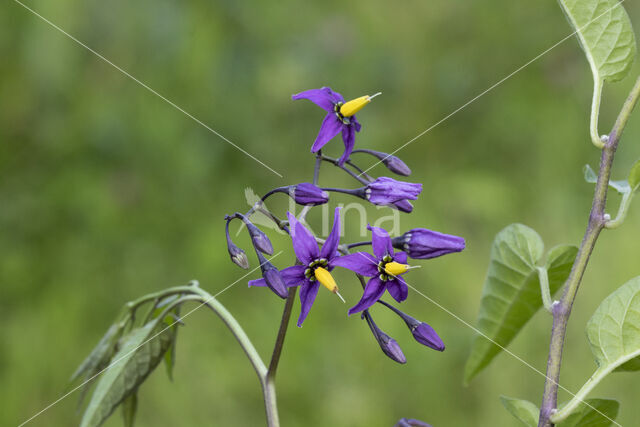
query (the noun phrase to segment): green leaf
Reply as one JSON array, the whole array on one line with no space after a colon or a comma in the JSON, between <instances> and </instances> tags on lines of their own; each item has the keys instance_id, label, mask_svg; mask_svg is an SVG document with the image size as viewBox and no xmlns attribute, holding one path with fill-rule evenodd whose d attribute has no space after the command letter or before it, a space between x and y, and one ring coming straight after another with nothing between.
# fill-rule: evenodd
<instances>
[{"instance_id":1,"label":"green leaf","mask_svg":"<svg viewBox=\"0 0 640 427\"><path fill-rule=\"evenodd\" d=\"M628 182L630 186L633 190L634 191L640 188L640 160L637 160L632 167L629 174L628 181Z\"/></svg>"},{"instance_id":2,"label":"green leaf","mask_svg":"<svg viewBox=\"0 0 640 427\"><path fill-rule=\"evenodd\" d=\"M588 405L583 403L570 415L563 421L556 425L559 427L607 427L613 424L611 420L615 420L618 414L619 408L619 404L616 400L604 399L589 399L585 401Z\"/></svg>"},{"instance_id":3,"label":"green leaf","mask_svg":"<svg viewBox=\"0 0 640 427\"><path fill-rule=\"evenodd\" d=\"M124 400L121 406L122 408L122 413L123 417L124 427L133 427L135 422L135 418L137 410L138 399L137 396L137 392L134 392L128 397Z\"/></svg>"},{"instance_id":4,"label":"green leaf","mask_svg":"<svg viewBox=\"0 0 640 427\"><path fill-rule=\"evenodd\" d=\"M87 357L77 369L71 377L69 382L72 382L83 376L84 382L81 386L78 401L78 407L82 406L83 401L97 374L107 366L110 359L116 351L117 343L121 335L122 331L118 326L114 324L109 328L105 334Z\"/></svg>"},{"instance_id":5,"label":"green leaf","mask_svg":"<svg viewBox=\"0 0 640 427\"><path fill-rule=\"evenodd\" d=\"M625 284L604 299L587 324L587 336L599 370L605 374L624 365L624 370L629 370L637 366L637 362L632 360L640 356L640 277L636 277Z\"/></svg>"},{"instance_id":6,"label":"green leaf","mask_svg":"<svg viewBox=\"0 0 640 427\"><path fill-rule=\"evenodd\" d=\"M537 406L531 402L524 400L517 399L501 396L500 399L504 407L517 419L527 426L532 427L537 427L538 424L539 410Z\"/></svg>"},{"instance_id":7,"label":"green leaf","mask_svg":"<svg viewBox=\"0 0 640 427\"><path fill-rule=\"evenodd\" d=\"M84 361L80 365L70 378L70 382L74 381L84 374L89 377L93 376L95 373L104 368L113 354L120 332L119 328L114 323L107 331Z\"/></svg>"},{"instance_id":8,"label":"green leaf","mask_svg":"<svg viewBox=\"0 0 640 427\"><path fill-rule=\"evenodd\" d=\"M138 387L161 361L171 342L168 330L162 332L156 337L154 333L162 323L156 318L142 327L133 330L123 338L124 342L117 354L112 358L111 363L100 379L93 394L90 402L82 418L81 427L96 427L102 424L121 402L136 391Z\"/></svg>"},{"instance_id":9,"label":"green leaf","mask_svg":"<svg viewBox=\"0 0 640 427\"><path fill-rule=\"evenodd\" d=\"M170 380L173 381L173 368L175 364L176 343L178 331L180 325L179 321L180 317L180 305L170 312L174 315L166 316L163 322L169 328L170 338L171 341L168 349L165 353L164 360L167 374Z\"/></svg>"},{"instance_id":10,"label":"green leaf","mask_svg":"<svg viewBox=\"0 0 640 427\"><path fill-rule=\"evenodd\" d=\"M622 79L628 74L636 52L635 38L630 20L625 10L618 0L558 0L568 20L572 26L586 55L596 81L607 81L612 82Z\"/></svg>"},{"instance_id":11,"label":"green leaf","mask_svg":"<svg viewBox=\"0 0 640 427\"><path fill-rule=\"evenodd\" d=\"M609 186L614 189L620 194L624 194L630 191L631 187L626 180L619 180L617 181L609 181ZM597 177L595 173L591 167L587 164L583 169L584 173L584 178L587 183L595 184L597 181Z\"/></svg>"},{"instance_id":12,"label":"green leaf","mask_svg":"<svg viewBox=\"0 0 640 427\"><path fill-rule=\"evenodd\" d=\"M532 229L520 224L512 224L501 231L496 237L492 247L489 268L485 282L477 323L478 329L486 336L503 347L507 346L527 322L543 306L538 275L536 267L543 255L543 243L539 235ZM551 294L555 293L567 278L577 251L574 246L561 246L550 251L546 265L549 275L549 286ZM466 363L464 380L466 384L489 363L502 349L480 334L475 337L471 353Z\"/></svg>"}]
</instances>

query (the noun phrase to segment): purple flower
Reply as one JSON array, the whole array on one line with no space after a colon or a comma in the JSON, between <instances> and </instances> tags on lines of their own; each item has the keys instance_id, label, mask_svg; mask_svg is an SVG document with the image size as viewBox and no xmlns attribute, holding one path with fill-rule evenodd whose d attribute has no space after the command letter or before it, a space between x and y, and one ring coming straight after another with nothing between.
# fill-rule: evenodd
<instances>
[{"instance_id":1,"label":"purple flower","mask_svg":"<svg viewBox=\"0 0 640 427\"><path fill-rule=\"evenodd\" d=\"M301 265L295 265L284 269L280 271L283 280L287 287L300 286L301 313L297 323L300 328L306 318L315 300L320 283L331 291L339 295L337 286L330 272L334 268L333 261L339 258L337 250L339 244L340 222L339 212L340 208L335 209L333 228L320 250L312 233L297 220L293 214L287 212L294 251L298 260ZM249 286L263 286L267 285L264 279L249 281Z\"/></svg>"},{"instance_id":2,"label":"purple flower","mask_svg":"<svg viewBox=\"0 0 640 427\"><path fill-rule=\"evenodd\" d=\"M380 177L366 186L364 190L364 195L365 199L376 205L388 205L403 201L412 200L416 200L422 189L422 184L416 183L411 183L399 181L386 177Z\"/></svg>"},{"instance_id":3,"label":"purple flower","mask_svg":"<svg viewBox=\"0 0 640 427\"><path fill-rule=\"evenodd\" d=\"M343 256L333 260L333 265L344 267L364 276L371 277L367 283L361 300L349 310L349 315L370 308L387 290L396 301L401 302L407 298L408 292L408 286L401 277L410 267L406 265L407 255L403 252L394 253L390 238L387 232L382 228L367 226L372 232L372 247L374 255L364 252L359 252Z\"/></svg>"},{"instance_id":4,"label":"purple flower","mask_svg":"<svg viewBox=\"0 0 640 427\"><path fill-rule=\"evenodd\" d=\"M361 127L354 114L372 100L378 94L371 96L365 96L346 102L340 93L334 91L328 87L324 87L320 89L312 89L291 96L293 100L304 99L308 99L323 109L328 112L323 121L320 130L310 152L317 152L328 142L341 132L345 150L339 161L339 165L343 165L349 158L355 144L355 133L360 131Z\"/></svg>"},{"instance_id":5,"label":"purple flower","mask_svg":"<svg viewBox=\"0 0 640 427\"><path fill-rule=\"evenodd\" d=\"M301 183L294 186L289 187L289 194L294 199L297 204L314 206L323 204L328 202L329 198L329 194L325 191L314 185L309 183Z\"/></svg>"},{"instance_id":6,"label":"purple flower","mask_svg":"<svg viewBox=\"0 0 640 427\"><path fill-rule=\"evenodd\" d=\"M462 251L465 247L465 240L461 237L441 233L422 228L415 228L405 233L401 236L394 238L392 242L394 247L405 250L411 258L418 259L428 259L437 257L451 253Z\"/></svg>"}]
</instances>

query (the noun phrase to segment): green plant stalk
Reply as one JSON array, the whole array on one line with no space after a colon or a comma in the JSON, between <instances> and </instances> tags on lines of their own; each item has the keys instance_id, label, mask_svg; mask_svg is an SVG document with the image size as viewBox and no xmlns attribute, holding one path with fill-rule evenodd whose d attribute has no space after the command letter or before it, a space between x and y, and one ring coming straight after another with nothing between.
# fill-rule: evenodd
<instances>
[{"instance_id":1,"label":"green plant stalk","mask_svg":"<svg viewBox=\"0 0 640 427\"><path fill-rule=\"evenodd\" d=\"M545 267L537 267L542 298L544 307L548 312L552 313L552 302L549 285L548 272Z\"/></svg>"},{"instance_id":2,"label":"green plant stalk","mask_svg":"<svg viewBox=\"0 0 640 427\"><path fill-rule=\"evenodd\" d=\"M600 109L601 97L603 86L603 82L595 72L593 76L594 78L594 85L590 121L590 133L592 142L596 147L601 149L604 148L604 143L601 138L598 131L599 109Z\"/></svg>"},{"instance_id":3,"label":"green plant stalk","mask_svg":"<svg viewBox=\"0 0 640 427\"><path fill-rule=\"evenodd\" d=\"M553 322L549 350L546 378L538 426L543 427L549 427L554 425L551 420L551 416L557 411L557 395L559 384L560 370L566 329L576 295L595 244L600 233L605 227L607 220L605 216L606 200L613 161L620 138L632 111L640 95L640 78L638 78L623 106L602 150L600 166L588 224L585 233L568 279L564 287L563 295L560 301L553 305Z\"/></svg>"},{"instance_id":4,"label":"green plant stalk","mask_svg":"<svg viewBox=\"0 0 640 427\"><path fill-rule=\"evenodd\" d=\"M631 190L623 194L622 199L620 203L618 212L615 219L605 222L605 228L610 229L614 229L619 227L623 223L625 219L632 199L636 189L631 189Z\"/></svg>"}]
</instances>

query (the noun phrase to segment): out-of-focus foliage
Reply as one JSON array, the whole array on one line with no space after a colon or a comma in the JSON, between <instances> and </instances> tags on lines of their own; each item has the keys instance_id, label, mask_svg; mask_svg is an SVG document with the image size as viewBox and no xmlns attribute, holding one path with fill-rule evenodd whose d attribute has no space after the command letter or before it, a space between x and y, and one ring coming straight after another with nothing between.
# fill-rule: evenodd
<instances>
[{"instance_id":1,"label":"out-of-focus foliage","mask_svg":"<svg viewBox=\"0 0 640 427\"><path fill-rule=\"evenodd\" d=\"M387 152L399 147L571 32L557 3L413 1L405 2L214 2L36 0L28 5L284 175L277 177L15 3L6 1L0 14L0 300L0 402L0 425L17 425L60 397L72 372L97 343L124 302L146 293L196 278L213 294L238 281L218 297L238 318L263 354L271 351L282 303L267 290L246 288L245 272L229 262L225 247L223 214L246 208L245 187L261 194L276 186L311 180L312 157L308 152L323 115L315 105L290 102L291 93L328 84L349 98L382 90L383 94L357 116L364 127L357 140L371 148ZM466 237L467 248L463 253L427 262L407 278L412 285L469 323L476 317L492 238L506 223L524 222L543 235L548 246L579 242L586 223L593 187L583 182L581 167L597 163L598 153L590 144L588 121L592 84L589 66L573 37L397 153L414 170L410 180L426 184L412 215L401 215L401 228L425 227ZM363 321L346 315L346 306L327 293L321 294L303 328L290 329L277 382L282 425L391 425L404 416L437 425L509 425L514 422L496 397L503 393L539 403L544 378L507 354L500 355L467 389L460 384L474 331L415 293L403 304L407 311L433 325L448 346L444 353L428 351L413 341L403 324L381 308L373 311L377 323L400 343L409 363L397 367L382 354ZM210 313L196 310L180 333L173 382L157 372L149 377L140 396L136 425L262 425L264 412L256 377L231 336ZM604 232L586 276L569 327L562 385L576 392L593 365L582 328L601 300L638 272L636 263L640 208L633 205L621 232ZM544 372L550 320L538 315L509 349ZM623 180L640 151L640 121L636 111L625 132L612 178ZM71 425L79 423L73 394L34 419L28 426ZM622 373L614 382L603 381L597 395L630 402L640 397L636 378ZM604 91L599 130L610 127L632 81L628 79ZM346 301L354 304L360 296L359 284L347 272L335 274ZM326 186L356 186L347 178L323 166L321 181ZM632 426L640 415L637 405L623 405L616 421ZM638 4L624 2L632 22L640 22ZM290 248L283 235L269 234L275 247ZM273 261L282 268L293 256L290 250ZM327 154L340 155L341 141L327 145ZM344 215L355 231L358 215L353 209ZM274 211L288 207L284 197L269 204ZM390 211L366 207L371 219ZM114 415L105 425L118 427L123 420ZM618 197L611 195L609 212L616 212ZM331 205L352 201L336 195ZM246 235L237 240L247 248ZM637 63L629 74L640 73Z\"/></svg>"}]
</instances>

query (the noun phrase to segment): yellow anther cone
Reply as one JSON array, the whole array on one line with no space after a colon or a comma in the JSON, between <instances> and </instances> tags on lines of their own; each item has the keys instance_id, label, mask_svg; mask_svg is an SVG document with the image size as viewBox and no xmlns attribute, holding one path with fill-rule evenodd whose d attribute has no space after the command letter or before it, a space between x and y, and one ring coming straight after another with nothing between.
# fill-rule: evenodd
<instances>
[{"instance_id":1,"label":"yellow anther cone","mask_svg":"<svg viewBox=\"0 0 640 427\"><path fill-rule=\"evenodd\" d=\"M324 286L330 291L337 294L338 287L335 281L329 271L322 267L316 267L315 272L315 278Z\"/></svg>"},{"instance_id":2,"label":"yellow anther cone","mask_svg":"<svg viewBox=\"0 0 640 427\"><path fill-rule=\"evenodd\" d=\"M350 117L354 115L359 111L375 97L381 93L378 93L372 96L366 95L349 101L343 104L340 108L340 114L345 117Z\"/></svg>"},{"instance_id":3,"label":"yellow anther cone","mask_svg":"<svg viewBox=\"0 0 640 427\"><path fill-rule=\"evenodd\" d=\"M385 269L386 273L393 276L397 276L404 273L410 269L410 266L406 264L402 264L394 261L395 262L390 262L385 265Z\"/></svg>"}]
</instances>

